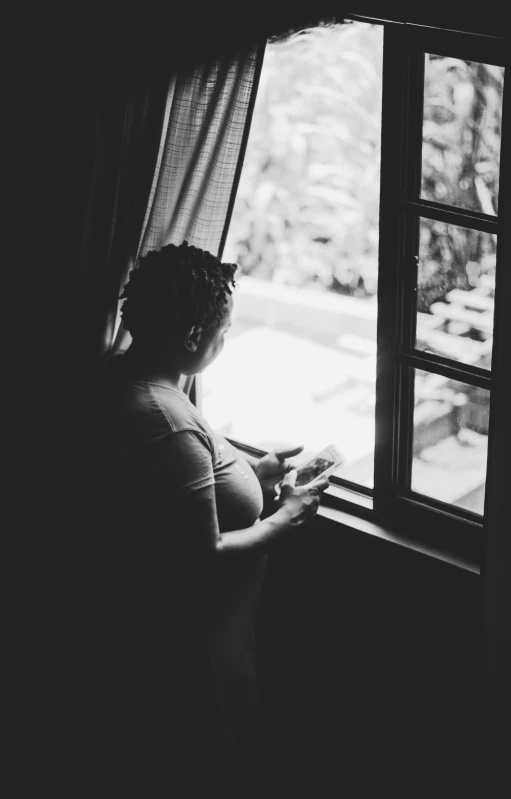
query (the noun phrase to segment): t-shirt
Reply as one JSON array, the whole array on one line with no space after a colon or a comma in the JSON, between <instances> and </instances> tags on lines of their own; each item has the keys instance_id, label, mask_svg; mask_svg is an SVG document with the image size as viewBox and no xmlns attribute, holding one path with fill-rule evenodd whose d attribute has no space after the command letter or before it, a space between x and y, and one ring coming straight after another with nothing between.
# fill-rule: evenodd
<instances>
[{"instance_id":1,"label":"t-shirt","mask_svg":"<svg viewBox=\"0 0 511 799\"><path fill-rule=\"evenodd\" d=\"M219 527L222 532L249 527L256 522L262 512L263 500L260 484L248 461L223 437L215 433L184 392L168 385L144 381L116 378L108 386L107 412L108 416L107 437L112 452L111 459L120 476L125 475L126 483L139 491L142 486L153 498L157 493L166 498L170 506L180 497L208 486L214 486Z\"/></svg>"}]
</instances>

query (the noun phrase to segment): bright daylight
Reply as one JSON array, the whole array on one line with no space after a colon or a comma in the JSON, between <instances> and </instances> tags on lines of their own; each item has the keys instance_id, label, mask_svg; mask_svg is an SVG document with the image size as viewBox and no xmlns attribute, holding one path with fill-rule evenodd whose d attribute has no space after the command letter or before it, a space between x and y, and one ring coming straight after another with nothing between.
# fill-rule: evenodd
<instances>
[{"instance_id":1,"label":"bright daylight","mask_svg":"<svg viewBox=\"0 0 511 799\"><path fill-rule=\"evenodd\" d=\"M372 487L374 451L382 55L382 28L355 22L349 26L319 28L281 44L267 47L245 160L223 260L239 263L234 322L221 356L203 376L203 412L215 429L233 439L266 450L284 445L305 444L304 459L329 443L338 445L347 460L336 474L362 486ZM496 67L426 54L422 176L422 197L495 215L497 201L503 69ZM420 225L416 348L489 369L491 359L496 241L490 235L422 218ZM482 514L486 468L489 400L486 392L430 373L416 373L412 489L426 495Z\"/></svg>"}]
</instances>

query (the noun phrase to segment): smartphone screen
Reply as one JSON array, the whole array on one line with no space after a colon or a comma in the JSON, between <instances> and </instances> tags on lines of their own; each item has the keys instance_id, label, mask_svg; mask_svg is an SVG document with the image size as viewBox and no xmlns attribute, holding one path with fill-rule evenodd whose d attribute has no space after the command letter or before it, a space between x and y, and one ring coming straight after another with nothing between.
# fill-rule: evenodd
<instances>
[{"instance_id":1,"label":"smartphone screen","mask_svg":"<svg viewBox=\"0 0 511 799\"><path fill-rule=\"evenodd\" d=\"M318 456L297 471L296 486L302 486L307 484L317 477L328 468L335 464L335 460L319 456Z\"/></svg>"}]
</instances>

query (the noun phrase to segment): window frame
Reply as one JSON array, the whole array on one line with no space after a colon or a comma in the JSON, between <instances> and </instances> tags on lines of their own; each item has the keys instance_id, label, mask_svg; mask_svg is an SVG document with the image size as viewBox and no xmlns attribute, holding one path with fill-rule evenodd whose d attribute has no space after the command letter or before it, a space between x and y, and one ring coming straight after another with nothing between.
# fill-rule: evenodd
<instances>
[{"instance_id":1,"label":"window frame","mask_svg":"<svg viewBox=\"0 0 511 799\"><path fill-rule=\"evenodd\" d=\"M505 66L503 39L408 25L387 25L384 31L380 229L378 293L376 420L374 510L388 518L401 521L400 526L411 526L428 540L438 539L439 543L477 558L481 557L492 451L492 398L495 372L504 366L494 348L492 370L488 371L415 350L417 247L415 226L418 215L498 234L496 275L503 272L503 185L504 123L501 138L500 194L499 213L495 218L423 200L419 196L422 149L423 53L432 53ZM412 370L416 367L488 389L490 393L487 481L483 516L422 496L408 488L411 462L413 399ZM498 281L495 289L494 338L497 321L503 318Z\"/></svg>"},{"instance_id":2,"label":"window frame","mask_svg":"<svg viewBox=\"0 0 511 799\"><path fill-rule=\"evenodd\" d=\"M423 52L506 66L505 39L497 37L351 15L345 18L383 25L382 123L378 276L377 363L376 378L374 488L369 489L342 478L334 478L322 501L323 506L379 525L385 537L390 535L416 546L454 554L471 563L481 563L490 498L497 490L490 480L495 471L494 450L503 451L495 445L497 420L494 411L495 374L505 371L505 355L509 348L509 275L504 275L504 263L509 260L509 234L504 220L509 216L509 172L505 141L509 141L509 110L503 97L498 215L494 217L421 199L419 195L422 151ZM419 215L492 233L498 235L494 318L492 369L486 370L415 350L415 292L417 269L415 228ZM489 429L484 516L414 493L406 487L410 470L413 423L413 373L410 367L418 367L490 390ZM239 449L257 457L265 453L251 445L229 439ZM499 396L500 415L505 404Z\"/></svg>"}]
</instances>

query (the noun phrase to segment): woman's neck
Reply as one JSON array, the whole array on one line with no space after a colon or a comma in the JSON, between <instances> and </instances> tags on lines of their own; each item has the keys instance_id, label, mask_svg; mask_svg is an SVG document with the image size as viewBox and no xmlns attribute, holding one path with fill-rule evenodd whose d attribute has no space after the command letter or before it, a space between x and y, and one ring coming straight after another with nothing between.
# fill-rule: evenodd
<instances>
[{"instance_id":1,"label":"woman's neck","mask_svg":"<svg viewBox=\"0 0 511 799\"><path fill-rule=\"evenodd\" d=\"M150 381L166 383L175 388L179 388L179 382L183 374L176 363L168 355L164 356L155 349L137 345L133 342L125 353L125 363L131 375L138 378Z\"/></svg>"}]
</instances>

